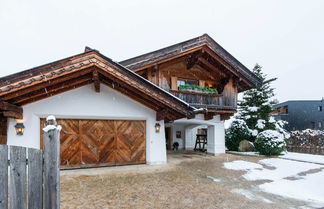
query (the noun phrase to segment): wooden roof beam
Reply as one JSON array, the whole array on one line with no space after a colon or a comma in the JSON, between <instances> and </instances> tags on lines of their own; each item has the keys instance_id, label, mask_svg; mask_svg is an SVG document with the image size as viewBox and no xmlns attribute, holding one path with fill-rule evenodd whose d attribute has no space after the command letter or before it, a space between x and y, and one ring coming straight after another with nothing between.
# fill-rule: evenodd
<instances>
[{"instance_id":1,"label":"wooden roof beam","mask_svg":"<svg viewBox=\"0 0 324 209\"><path fill-rule=\"evenodd\" d=\"M97 69L96 71L95 69L92 73L92 79L94 83L95 90L98 94L100 91L100 81L98 73Z\"/></svg>"},{"instance_id":2,"label":"wooden roof beam","mask_svg":"<svg viewBox=\"0 0 324 209\"><path fill-rule=\"evenodd\" d=\"M239 73L228 63L220 57L212 50L208 47L206 46L202 49L207 53L203 53L206 54L212 58L223 66L227 69L237 77L244 81L247 84L251 86L249 87L253 87L254 84L250 81L245 78Z\"/></svg>"},{"instance_id":3,"label":"wooden roof beam","mask_svg":"<svg viewBox=\"0 0 324 209\"><path fill-rule=\"evenodd\" d=\"M0 112L1 110L4 111L8 111L20 113L23 113L23 108L19 106L3 101L0 101Z\"/></svg>"},{"instance_id":4,"label":"wooden roof beam","mask_svg":"<svg viewBox=\"0 0 324 209\"><path fill-rule=\"evenodd\" d=\"M77 78L85 75L90 73L93 69L91 66L90 68L84 69L80 71L75 72L62 76L52 79L44 81L43 83L37 84L36 85L25 88L20 89L8 94L2 96L2 99L7 101L13 98L22 96L38 90L46 88L50 86L64 82L68 82L69 80Z\"/></svg>"},{"instance_id":5,"label":"wooden roof beam","mask_svg":"<svg viewBox=\"0 0 324 209\"><path fill-rule=\"evenodd\" d=\"M23 114L21 113L16 112L12 111L4 111L3 114L4 117L11 118L19 119L23 119Z\"/></svg>"},{"instance_id":6,"label":"wooden roof beam","mask_svg":"<svg viewBox=\"0 0 324 209\"><path fill-rule=\"evenodd\" d=\"M203 67L207 67L209 69L218 73L223 77L227 77L229 75L227 74L223 71L213 65L205 59L201 57L199 58L198 59L198 64L202 66Z\"/></svg>"},{"instance_id":7,"label":"wooden roof beam","mask_svg":"<svg viewBox=\"0 0 324 209\"><path fill-rule=\"evenodd\" d=\"M186 66L187 70L189 70L196 64L197 64L198 59L202 54L201 50L197 51L196 51L191 54L187 55L186 58Z\"/></svg>"},{"instance_id":8,"label":"wooden roof beam","mask_svg":"<svg viewBox=\"0 0 324 209\"><path fill-rule=\"evenodd\" d=\"M27 94L23 97L19 97L13 100L10 101L13 103L22 105L37 101L57 94L74 88L77 86L79 87L79 84L88 84L92 82L90 76L86 76L82 78L75 79L52 86L39 90L42 92L34 92L30 94Z\"/></svg>"},{"instance_id":9,"label":"wooden roof beam","mask_svg":"<svg viewBox=\"0 0 324 209\"><path fill-rule=\"evenodd\" d=\"M3 116L6 117L20 119L24 118L23 117L23 108L19 106L15 105L12 104L4 101L0 101L0 112L2 112Z\"/></svg>"}]
</instances>

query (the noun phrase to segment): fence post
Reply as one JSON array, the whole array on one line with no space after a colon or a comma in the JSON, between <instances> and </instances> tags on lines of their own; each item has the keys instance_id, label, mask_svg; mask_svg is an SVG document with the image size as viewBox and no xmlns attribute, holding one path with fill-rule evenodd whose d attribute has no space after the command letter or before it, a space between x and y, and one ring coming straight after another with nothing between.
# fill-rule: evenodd
<instances>
[{"instance_id":1,"label":"fence post","mask_svg":"<svg viewBox=\"0 0 324 209\"><path fill-rule=\"evenodd\" d=\"M8 149L7 145L0 145L0 189L0 209L8 209Z\"/></svg>"},{"instance_id":2,"label":"fence post","mask_svg":"<svg viewBox=\"0 0 324 209\"><path fill-rule=\"evenodd\" d=\"M60 209L60 133L61 127L56 125L56 121L54 116L48 116L46 119L46 127L43 129L44 133L44 203L43 208L48 209Z\"/></svg>"}]
</instances>

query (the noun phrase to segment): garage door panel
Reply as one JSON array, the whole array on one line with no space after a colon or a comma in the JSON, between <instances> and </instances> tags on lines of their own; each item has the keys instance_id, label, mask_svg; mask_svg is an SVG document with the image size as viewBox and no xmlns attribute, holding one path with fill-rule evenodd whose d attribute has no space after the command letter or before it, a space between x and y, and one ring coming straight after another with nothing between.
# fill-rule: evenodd
<instances>
[{"instance_id":1,"label":"garage door panel","mask_svg":"<svg viewBox=\"0 0 324 209\"><path fill-rule=\"evenodd\" d=\"M116 151L114 150L106 150L100 153L99 161L99 164L109 163L111 165L115 165L116 159Z\"/></svg>"},{"instance_id":2,"label":"garage door panel","mask_svg":"<svg viewBox=\"0 0 324 209\"><path fill-rule=\"evenodd\" d=\"M124 150L120 150L116 151L116 165L123 165L132 163L131 158L131 152Z\"/></svg>"},{"instance_id":3,"label":"garage door panel","mask_svg":"<svg viewBox=\"0 0 324 209\"><path fill-rule=\"evenodd\" d=\"M136 163L141 163L145 162L146 154L145 150L137 150L134 152L132 152L131 160Z\"/></svg>"},{"instance_id":4,"label":"garage door panel","mask_svg":"<svg viewBox=\"0 0 324 209\"><path fill-rule=\"evenodd\" d=\"M68 119L62 120L63 119L58 119L57 122L59 124L62 126L62 131L60 132L63 132L65 134L69 134L71 135L79 133L79 120Z\"/></svg>"},{"instance_id":5,"label":"garage door panel","mask_svg":"<svg viewBox=\"0 0 324 209\"><path fill-rule=\"evenodd\" d=\"M88 147L84 144L82 144L81 147L81 164L95 164L99 162L99 153L98 153L95 151L88 148L90 147Z\"/></svg>"},{"instance_id":6,"label":"garage door panel","mask_svg":"<svg viewBox=\"0 0 324 209\"><path fill-rule=\"evenodd\" d=\"M65 165L67 166L74 165L78 165L81 160L81 153L79 147L80 147L79 142L75 142L70 148L63 150L61 150L61 165Z\"/></svg>"},{"instance_id":7,"label":"garage door panel","mask_svg":"<svg viewBox=\"0 0 324 209\"><path fill-rule=\"evenodd\" d=\"M96 120L74 119L58 119L57 122L62 126L61 137L61 163L63 167L87 167L98 166L119 165L145 163L146 157L146 125L145 121L115 120ZM42 118L41 123L41 127L43 127L42 123L46 121ZM43 137L41 131L41 139Z\"/></svg>"}]
</instances>

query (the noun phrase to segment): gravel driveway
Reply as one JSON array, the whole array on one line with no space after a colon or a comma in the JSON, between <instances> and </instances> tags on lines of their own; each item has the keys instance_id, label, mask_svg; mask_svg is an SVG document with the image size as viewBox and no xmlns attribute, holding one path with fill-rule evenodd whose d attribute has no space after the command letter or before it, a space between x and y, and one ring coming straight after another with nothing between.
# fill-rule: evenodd
<instances>
[{"instance_id":1,"label":"gravel driveway","mask_svg":"<svg viewBox=\"0 0 324 209\"><path fill-rule=\"evenodd\" d=\"M241 177L244 172L230 170L223 168L223 163L236 160L243 160L252 162L256 162L263 158L225 154L217 156L212 156L200 154L178 152L178 153L168 154L169 162L167 165L159 166L149 166L149 165L108 168L88 169L69 171L62 171L61 178L61 208L170 208L228 208L232 209L247 208L263 209L284 208L307 208L306 203L273 195L259 191L256 186L266 181L260 181L250 182Z\"/></svg>"}]
</instances>

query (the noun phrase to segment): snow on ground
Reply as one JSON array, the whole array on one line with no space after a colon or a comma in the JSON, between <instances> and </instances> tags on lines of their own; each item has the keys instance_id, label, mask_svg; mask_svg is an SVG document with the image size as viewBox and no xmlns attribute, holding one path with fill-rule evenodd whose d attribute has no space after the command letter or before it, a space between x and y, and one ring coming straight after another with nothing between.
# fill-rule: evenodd
<instances>
[{"instance_id":1,"label":"snow on ground","mask_svg":"<svg viewBox=\"0 0 324 209\"><path fill-rule=\"evenodd\" d=\"M214 181L215 182L221 182L221 180L217 178L210 176L208 176L206 177Z\"/></svg>"},{"instance_id":2,"label":"snow on ground","mask_svg":"<svg viewBox=\"0 0 324 209\"><path fill-rule=\"evenodd\" d=\"M263 166L259 164L255 163L248 162L246 161L239 160L235 161L226 163L224 163L224 167L228 169L235 170L247 170L259 168L263 168Z\"/></svg>"},{"instance_id":3,"label":"snow on ground","mask_svg":"<svg viewBox=\"0 0 324 209\"><path fill-rule=\"evenodd\" d=\"M313 203L324 204L324 166L316 164L295 161L275 158L269 158L258 161L260 163L253 163L241 160L224 163L224 168L235 170L245 170L248 172L242 176L248 181L262 180L271 180L272 182L265 183L258 186L262 191L282 196L296 199Z\"/></svg>"},{"instance_id":4,"label":"snow on ground","mask_svg":"<svg viewBox=\"0 0 324 209\"><path fill-rule=\"evenodd\" d=\"M288 177L292 177L297 175L299 173L313 169L317 169L321 167L322 166L314 164L308 163L304 163L295 161L291 161L274 158L270 158L268 159L260 160L259 162L264 165L267 166L275 168L276 169L266 168L255 170L251 170L244 175L243 176L245 179L253 181L258 180L273 180L273 181L281 179Z\"/></svg>"},{"instance_id":5,"label":"snow on ground","mask_svg":"<svg viewBox=\"0 0 324 209\"><path fill-rule=\"evenodd\" d=\"M253 200L260 200L267 203L273 203L272 201L260 196L256 195L249 191L244 189L235 189L231 191L234 193L240 194L244 196L248 199Z\"/></svg>"},{"instance_id":6,"label":"snow on ground","mask_svg":"<svg viewBox=\"0 0 324 209\"><path fill-rule=\"evenodd\" d=\"M278 157L284 159L289 159L301 161L308 162L319 163L324 164L324 155L320 155L306 154L300 153L288 152L285 154Z\"/></svg>"}]
</instances>

